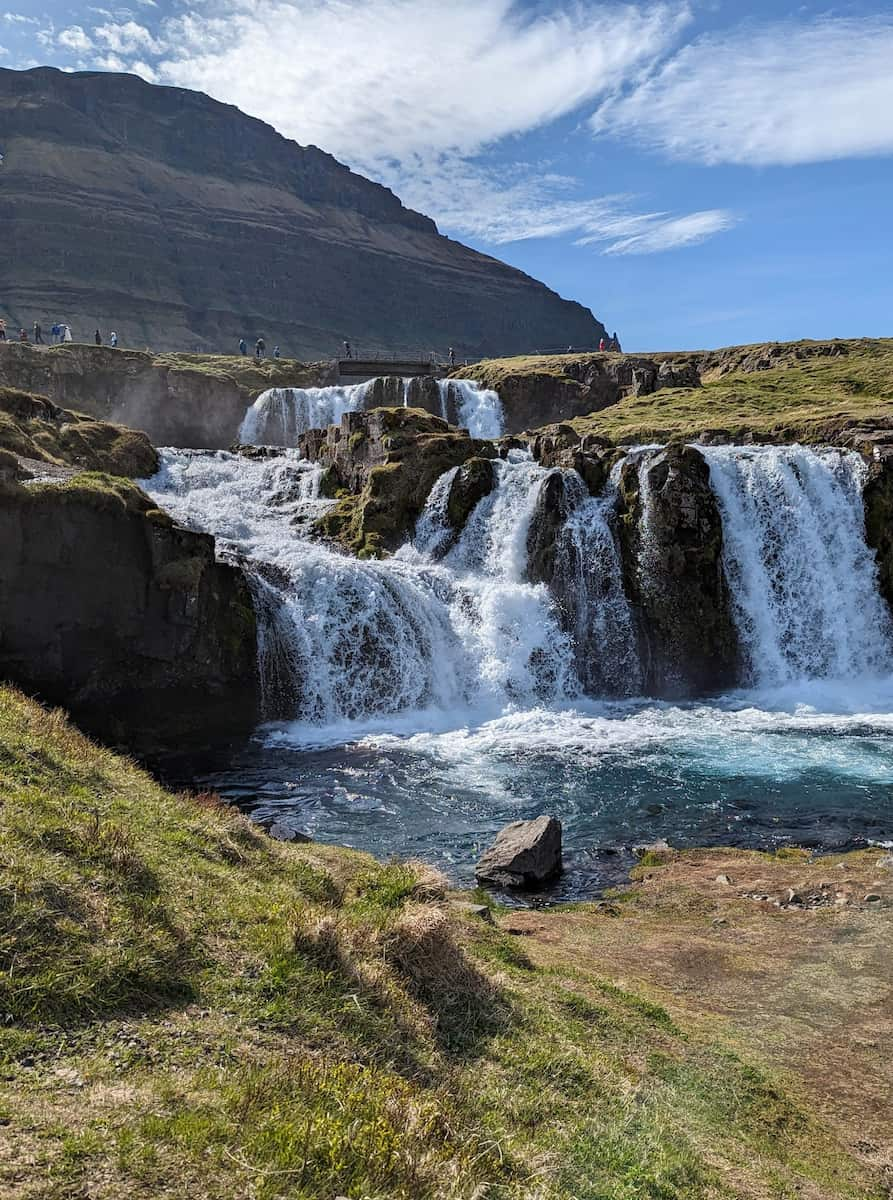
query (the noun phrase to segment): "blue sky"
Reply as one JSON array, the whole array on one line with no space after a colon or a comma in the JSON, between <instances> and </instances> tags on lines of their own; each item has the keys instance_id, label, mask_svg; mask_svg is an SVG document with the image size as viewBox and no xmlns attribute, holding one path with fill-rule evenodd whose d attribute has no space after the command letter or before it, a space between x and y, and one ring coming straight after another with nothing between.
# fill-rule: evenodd
<instances>
[{"instance_id":1,"label":"blue sky","mask_svg":"<svg viewBox=\"0 0 893 1200\"><path fill-rule=\"evenodd\" d=\"M893 9L889 3L797 4L712 0L611 5L577 0L514 3L504 0L133 0L124 7L81 0L0 0L0 66L132 70L151 81L197 88L265 120L299 142L319 145L437 219L442 231L506 260L586 304L632 349L688 348L801 337L893 335Z\"/></svg>"}]
</instances>

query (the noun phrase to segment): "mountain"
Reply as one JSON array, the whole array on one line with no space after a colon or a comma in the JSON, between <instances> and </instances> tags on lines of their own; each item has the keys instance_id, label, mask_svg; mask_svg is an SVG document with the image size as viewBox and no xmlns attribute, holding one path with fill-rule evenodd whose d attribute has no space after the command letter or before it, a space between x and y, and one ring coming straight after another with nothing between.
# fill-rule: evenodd
<instances>
[{"instance_id":1,"label":"mountain","mask_svg":"<svg viewBox=\"0 0 893 1200\"><path fill-rule=\"evenodd\" d=\"M78 341L91 339L95 327L117 331L123 344L156 349L231 350L241 335L251 343L259 335L295 357L332 357L347 338L361 351L445 351L451 343L461 357L596 345L605 329L584 306L563 299L529 276L439 234L433 220L404 207L394 193L354 173L318 148L298 146L262 122L197 92L148 84L133 75L40 69L0 72L0 228L4 240L0 267L0 312L11 327L67 321Z\"/></svg>"}]
</instances>

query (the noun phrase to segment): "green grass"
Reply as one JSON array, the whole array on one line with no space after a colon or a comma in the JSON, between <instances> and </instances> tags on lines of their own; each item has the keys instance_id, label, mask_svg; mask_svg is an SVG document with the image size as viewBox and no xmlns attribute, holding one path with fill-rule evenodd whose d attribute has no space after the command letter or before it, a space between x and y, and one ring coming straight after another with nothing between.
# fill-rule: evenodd
<instances>
[{"instance_id":1,"label":"green grass","mask_svg":"<svg viewBox=\"0 0 893 1200\"><path fill-rule=\"evenodd\" d=\"M88 742L64 720L7 689L0 691L0 1107L0 1196L203 1197L212 1200L349 1197L619 1200L814 1195L870 1199L883 1194L832 1133L776 1080L609 975L610 962L581 962L572 974L536 967L517 938L450 909L441 877L419 864L377 862L348 850L277 844L213 797L172 796L131 763Z\"/></svg>"},{"instance_id":2,"label":"green grass","mask_svg":"<svg viewBox=\"0 0 893 1200\"><path fill-rule=\"evenodd\" d=\"M814 441L837 440L855 426L890 428L893 423L893 339L856 339L831 343L804 342L736 347L714 352L644 355L659 360L698 361L703 387L662 389L648 396L630 396L600 412L568 422L582 434L595 434L617 442L666 441L676 437L693 438L705 431L718 430L736 439L752 433L757 439ZM505 389L536 376L571 383L593 361L611 362L617 355L563 356L538 356L485 361L466 371L486 385Z\"/></svg>"}]
</instances>

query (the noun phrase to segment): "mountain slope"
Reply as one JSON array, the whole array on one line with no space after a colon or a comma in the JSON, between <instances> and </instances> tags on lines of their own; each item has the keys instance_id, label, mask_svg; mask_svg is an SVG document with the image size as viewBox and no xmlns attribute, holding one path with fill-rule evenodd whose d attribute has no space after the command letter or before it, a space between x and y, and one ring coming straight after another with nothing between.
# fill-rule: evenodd
<instances>
[{"instance_id":1,"label":"mountain slope","mask_svg":"<svg viewBox=\"0 0 893 1200\"><path fill-rule=\"evenodd\" d=\"M152 86L133 76L38 69L22 72L0 70L0 218L5 243L0 269L0 304L10 326L68 321L78 341L90 339L95 327L117 331L125 344L156 349L231 349L242 334L251 341L260 334L296 357L333 356L345 337L364 349L407 351L455 346L460 355L515 353L556 346L595 344L604 331L588 310L561 297L520 272L440 235L431 219L406 209L390 191L365 179L314 147L300 147L263 123L194 91Z\"/></svg>"}]
</instances>

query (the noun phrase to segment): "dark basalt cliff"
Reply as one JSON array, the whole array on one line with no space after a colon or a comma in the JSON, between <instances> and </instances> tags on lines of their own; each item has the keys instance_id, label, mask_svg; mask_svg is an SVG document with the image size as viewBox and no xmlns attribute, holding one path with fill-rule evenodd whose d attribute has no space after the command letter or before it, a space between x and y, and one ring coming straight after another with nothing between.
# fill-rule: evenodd
<instances>
[{"instance_id":1,"label":"dark basalt cliff","mask_svg":"<svg viewBox=\"0 0 893 1200\"><path fill-rule=\"evenodd\" d=\"M249 732L259 715L254 614L250 593L242 571L215 561L213 538L177 527L133 483L108 476L87 474L51 482L28 482L11 454L0 452L0 676L48 702L65 706L85 729L141 753Z\"/></svg>"},{"instance_id":2,"label":"dark basalt cliff","mask_svg":"<svg viewBox=\"0 0 893 1200\"><path fill-rule=\"evenodd\" d=\"M91 338L95 326L118 331L124 345L162 349L228 349L240 338L262 335L297 357L332 356L346 337L368 349L378 347L407 352L452 344L462 356L525 352L556 345L595 345L605 330L589 311L507 265L439 235L432 220L406 209L390 191L355 174L324 152L288 141L269 126L197 92L149 85L134 76L39 69L23 72L0 70L0 222L5 247L0 266L0 293L9 325L68 321L79 339Z\"/></svg>"}]
</instances>

